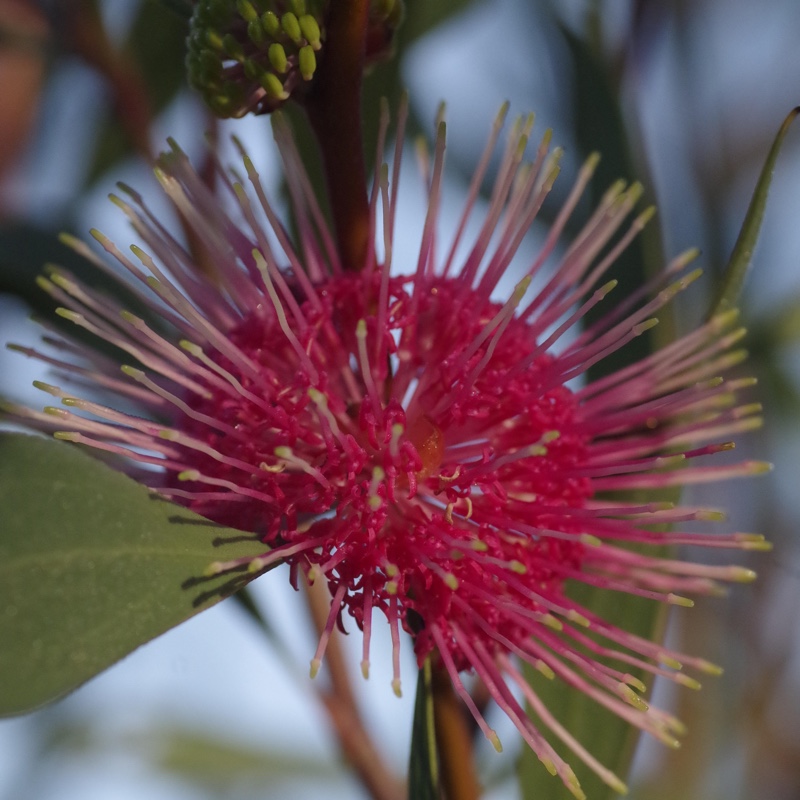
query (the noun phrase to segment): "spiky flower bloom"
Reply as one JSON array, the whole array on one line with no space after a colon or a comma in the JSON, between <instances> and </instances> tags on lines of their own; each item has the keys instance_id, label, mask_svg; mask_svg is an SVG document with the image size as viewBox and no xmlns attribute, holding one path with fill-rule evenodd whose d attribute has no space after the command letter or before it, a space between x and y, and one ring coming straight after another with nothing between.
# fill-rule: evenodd
<instances>
[{"instance_id":1,"label":"spiky flower bloom","mask_svg":"<svg viewBox=\"0 0 800 800\"><path fill-rule=\"evenodd\" d=\"M258 575L280 562L291 564L291 576L325 581L332 597L328 622L311 665L316 673L333 628L351 617L363 632L363 672L368 672L371 630L378 610L391 627L397 694L401 630L411 634L418 661L431 657L445 671L485 734L499 748L499 741L462 682L463 671L476 673L537 755L579 797L583 796L572 770L546 738L559 738L614 788L621 781L592 757L549 712L521 673L521 661L566 683L663 742L673 743L681 723L639 698L644 685L628 671L643 670L694 687L680 665L714 673L717 667L616 628L564 592L567 580L672 604L691 605L685 595L715 593L721 580L750 580L753 573L735 566L707 566L643 554L636 546L693 544L716 548L765 548L759 535L692 533L692 522L717 518L719 513L630 495L759 472L760 462L718 463L711 456L732 446L729 437L759 425L758 406L738 404L737 393L751 381L718 377L741 359L734 312L718 316L644 359L594 380L586 371L656 324L654 315L698 275L684 272L694 253L684 254L621 304L608 299L616 284L606 274L652 212L631 218L640 187L614 185L572 243L557 251L564 227L592 174L596 158L585 164L534 261L521 265L515 290L498 299L497 288L556 179L559 154L544 136L530 164L523 162L531 121L513 126L479 231L465 248L465 231L502 124L501 113L474 176L454 240L441 251L436 245L446 136L440 124L433 157L424 160L429 202L416 264L393 264L401 134L390 181L388 167L377 168L371 198L372 226L382 244L360 271L341 264L288 133L277 125L300 243L293 246L247 157L243 156L249 187L227 177L228 205L212 194L177 148L162 158L156 174L214 267L208 280L136 193L123 187L131 203L115 198L146 245L128 257L98 232L94 237L131 274L130 289L149 313L137 317L55 268L41 284L62 306L58 314L131 356L119 376L107 357L63 338L49 340L82 363L21 348L78 380L96 383L142 409L135 414L76 397L65 389L39 384L63 403L40 413L17 409L30 423L103 453L158 492L215 521L257 533L268 547L259 559L212 564L212 572ZM608 309L591 323L582 324L589 309ZM86 246L72 240L74 247L108 269ZM529 720L518 697L523 696L538 720Z\"/></svg>"}]
</instances>

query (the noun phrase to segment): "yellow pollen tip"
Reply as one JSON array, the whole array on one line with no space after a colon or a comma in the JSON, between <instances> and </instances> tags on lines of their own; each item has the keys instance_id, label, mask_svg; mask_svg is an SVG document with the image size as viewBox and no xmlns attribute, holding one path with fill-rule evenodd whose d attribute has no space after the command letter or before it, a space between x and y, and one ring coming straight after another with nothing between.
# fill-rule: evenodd
<instances>
[{"instance_id":1,"label":"yellow pollen tip","mask_svg":"<svg viewBox=\"0 0 800 800\"><path fill-rule=\"evenodd\" d=\"M519 282L516 286L512 296L514 304L520 302L524 296L532 281L532 277L528 275L521 280Z\"/></svg>"},{"instance_id":2,"label":"yellow pollen tip","mask_svg":"<svg viewBox=\"0 0 800 800\"><path fill-rule=\"evenodd\" d=\"M720 522L725 521L727 517L724 511L709 509L707 510L703 510L697 514L697 520Z\"/></svg>"},{"instance_id":3,"label":"yellow pollen tip","mask_svg":"<svg viewBox=\"0 0 800 800\"><path fill-rule=\"evenodd\" d=\"M652 318L643 322L633 326L632 330L635 336L638 336L651 329L658 325L659 321L657 318Z\"/></svg>"},{"instance_id":4,"label":"yellow pollen tip","mask_svg":"<svg viewBox=\"0 0 800 800\"><path fill-rule=\"evenodd\" d=\"M587 800L578 780L573 771L569 769L569 773L567 777L567 787L572 794L579 800Z\"/></svg>"},{"instance_id":5,"label":"yellow pollen tip","mask_svg":"<svg viewBox=\"0 0 800 800\"><path fill-rule=\"evenodd\" d=\"M314 679L317 675L321 666L321 659L315 658L311 660L309 674L311 679Z\"/></svg>"},{"instance_id":6,"label":"yellow pollen tip","mask_svg":"<svg viewBox=\"0 0 800 800\"><path fill-rule=\"evenodd\" d=\"M280 446L275 448L273 452L276 457L283 459L288 459L292 457L292 449L287 446Z\"/></svg>"},{"instance_id":7,"label":"yellow pollen tip","mask_svg":"<svg viewBox=\"0 0 800 800\"><path fill-rule=\"evenodd\" d=\"M581 534L579 541L583 544L587 546L594 547L600 547L603 543L601 539L593 535L589 534Z\"/></svg>"},{"instance_id":8,"label":"yellow pollen tip","mask_svg":"<svg viewBox=\"0 0 800 800\"><path fill-rule=\"evenodd\" d=\"M612 279L605 284L598 290L599 294L603 297L607 296L608 294L616 288L619 282L617 279Z\"/></svg>"},{"instance_id":9,"label":"yellow pollen tip","mask_svg":"<svg viewBox=\"0 0 800 800\"><path fill-rule=\"evenodd\" d=\"M459 582L457 578L451 573L447 573L444 578L444 582L452 591L456 591L459 586Z\"/></svg>"},{"instance_id":10,"label":"yellow pollen tip","mask_svg":"<svg viewBox=\"0 0 800 800\"><path fill-rule=\"evenodd\" d=\"M760 541L744 542L741 549L753 551L768 552L773 549L773 543L769 541L764 540Z\"/></svg>"},{"instance_id":11,"label":"yellow pollen tip","mask_svg":"<svg viewBox=\"0 0 800 800\"><path fill-rule=\"evenodd\" d=\"M717 677L722 675L724 671L722 667L706 660L700 660L695 666L701 671L708 675L717 676Z\"/></svg>"},{"instance_id":12,"label":"yellow pollen tip","mask_svg":"<svg viewBox=\"0 0 800 800\"><path fill-rule=\"evenodd\" d=\"M201 355L203 351L201 347L187 340L184 339L179 341L179 346L186 351L192 355L197 356Z\"/></svg>"},{"instance_id":13,"label":"yellow pollen tip","mask_svg":"<svg viewBox=\"0 0 800 800\"><path fill-rule=\"evenodd\" d=\"M554 762L549 758L545 756L539 756L539 759L551 776L556 776L557 772Z\"/></svg>"},{"instance_id":14,"label":"yellow pollen tip","mask_svg":"<svg viewBox=\"0 0 800 800\"><path fill-rule=\"evenodd\" d=\"M537 660L534 665L535 667L543 676L549 680L554 680L555 676L554 672L546 663L541 660Z\"/></svg>"},{"instance_id":15,"label":"yellow pollen tip","mask_svg":"<svg viewBox=\"0 0 800 800\"><path fill-rule=\"evenodd\" d=\"M527 567L521 562L515 559L509 562L509 566L514 573L522 575L527 573Z\"/></svg>"},{"instance_id":16,"label":"yellow pollen tip","mask_svg":"<svg viewBox=\"0 0 800 800\"><path fill-rule=\"evenodd\" d=\"M629 791L628 787L619 777L612 773L606 773L600 776L604 783L617 793L621 795L627 795Z\"/></svg>"},{"instance_id":17,"label":"yellow pollen tip","mask_svg":"<svg viewBox=\"0 0 800 800\"><path fill-rule=\"evenodd\" d=\"M623 683L619 683L617 689L619 694L625 701L638 710L645 712L649 710L649 705L627 685Z\"/></svg>"},{"instance_id":18,"label":"yellow pollen tip","mask_svg":"<svg viewBox=\"0 0 800 800\"><path fill-rule=\"evenodd\" d=\"M362 660L360 666L362 675L365 680L369 679L369 675L370 663L368 660Z\"/></svg>"},{"instance_id":19,"label":"yellow pollen tip","mask_svg":"<svg viewBox=\"0 0 800 800\"><path fill-rule=\"evenodd\" d=\"M662 665L675 670L681 670L683 667L682 663L671 657L665 654L663 654L657 658Z\"/></svg>"},{"instance_id":20,"label":"yellow pollen tip","mask_svg":"<svg viewBox=\"0 0 800 800\"><path fill-rule=\"evenodd\" d=\"M396 678L391 681L392 690L396 697L402 698L401 683L400 679Z\"/></svg>"},{"instance_id":21,"label":"yellow pollen tip","mask_svg":"<svg viewBox=\"0 0 800 800\"><path fill-rule=\"evenodd\" d=\"M741 567L732 567L730 571L729 578L732 581L744 583L749 583L757 579L757 573L753 570Z\"/></svg>"},{"instance_id":22,"label":"yellow pollen tip","mask_svg":"<svg viewBox=\"0 0 800 800\"><path fill-rule=\"evenodd\" d=\"M253 559L248 563L247 568L247 572L252 574L263 570L266 565L265 559L258 557Z\"/></svg>"},{"instance_id":23,"label":"yellow pollen tip","mask_svg":"<svg viewBox=\"0 0 800 800\"><path fill-rule=\"evenodd\" d=\"M542 616L540 621L545 625L551 629L559 632L563 630L563 623L559 619L554 616L550 614L546 614Z\"/></svg>"},{"instance_id":24,"label":"yellow pollen tip","mask_svg":"<svg viewBox=\"0 0 800 800\"><path fill-rule=\"evenodd\" d=\"M682 673L677 673L675 677L676 682L685 687L694 690L699 690L703 687L700 682Z\"/></svg>"},{"instance_id":25,"label":"yellow pollen tip","mask_svg":"<svg viewBox=\"0 0 800 800\"><path fill-rule=\"evenodd\" d=\"M393 595L397 594L398 586L397 582L393 581L388 581L385 586L386 590L388 594Z\"/></svg>"},{"instance_id":26,"label":"yellow pollen tip","mask_svg":"<svg viewBox=\"0 0 800 800\"><path fill-rule=\"evenodd\" d=\"M589 619L572 609L567 613L567 618L571 621L578 625L582 627L589 628L591 624Z\"/></svg>"},{"instance_id":27,"label":"yellow pollen tip","mask_svg":"<svg viewBox=\"0 0 800 800\"><path fill-rule=\"evenodd\" d=\"M694 601L689 598L684 597L673 593L669 593L666 598L666 602L673 605L690 608L694 606Z\"/></svg>"},{"instance_id":28,"label":"yellow pollen tip","mask_svg":"<svg viewBox=\"0 0 800 800\"><path fill-rule=\"evenodd\" d=\"M211 563L204 569L203 574L204 577L212 577L221 573L225 570L224 563L217 561Z\"/></svg>"},{"instance_id":29,"label":"yellow pollen tip","mask_svg":"<svg viewBox=\"0 0 800 800\"><path fill-rule=\"evenodd\" d=\"M488 739L492 744L495 750L499 753L503 751L503 747L500 738L494 730L491 730L487 736Z\"/></svg>"},{"instance_id":30,"label":"yellow pollen tip","mask_svg":"<svg viewBox=\"0 0 800 800\"><path fill-rule=\"evenodd\" d=\"M190 469L181 472L177 475L178 481L197 481L200 477L200 471Z\"/></svg>"},{"instance_id":31,"label":"yellow pollen tip","mask_svg":"<svg viewBox=\"0 0 800 800\"><path fill-rule=\"evenodd\" d=\"M366 338L367 332L367 327L365 319L360 319L357 324L356 331L356 336L361 339Z\"/></svg>"},{"instance_id":32,"label":"yellow pollen tip","mask_svg":"<svg viewBox=\"0 0 800 800\"><path fill-rule=\"evenodd\" d=\"M624 677L624 680L627 684L640 692L644 693L647 687L641 680L630 674L626 674Z\"/></svg>"}]
</instances>

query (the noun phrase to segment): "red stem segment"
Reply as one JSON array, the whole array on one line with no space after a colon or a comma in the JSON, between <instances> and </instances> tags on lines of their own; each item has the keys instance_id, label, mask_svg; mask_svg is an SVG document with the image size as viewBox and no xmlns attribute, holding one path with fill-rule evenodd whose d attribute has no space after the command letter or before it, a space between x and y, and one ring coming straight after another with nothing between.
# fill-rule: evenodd
<instances>
[{"instance_id":1,"label":"red stem segment","mask_svg":"<svg viewBox=\"0 0 800 800\"><path fill-rule=\"evenodd\" d=\"M314 86L306 101L306 110L320 147L340 256L344 269L359 270L365 265L369 240L369 208L361 122L361 89L365 58L365 47L369 0L331 0L323 56L314 80Z\"/></svg>"}]
</instances>

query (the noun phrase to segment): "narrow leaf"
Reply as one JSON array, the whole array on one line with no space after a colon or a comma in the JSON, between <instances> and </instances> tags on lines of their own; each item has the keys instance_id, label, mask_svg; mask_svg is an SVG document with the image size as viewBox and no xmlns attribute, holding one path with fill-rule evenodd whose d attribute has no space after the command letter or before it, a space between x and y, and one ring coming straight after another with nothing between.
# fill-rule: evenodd
<instances>
[{"instance_id":1,"label":"narrow leaf","mask_svg":"<svg viewBox=\"0 0 800 800\"><path fill-rule=\"evenodd\" d=\"M768 154L757 183L738 237L722 277L720 286L711 310L710 317L736 307L758 238L766 206L767 198L779 152L791 124L800 112L800 105L789 113L778 132Z\"/></svg>"},{"instance_id":2,"label":"narrow leaf","mask_svg":"<svg viewBox=\"0 0 800 800\"><path fill-rule=\"evenodd\" d=\"M248 577L232 580L229 575L203 579L204 570L214 561L254 557L266 548L252 536L216 525L180 507L153 497L145 488L70 445L28 435L0 433L0 699L0 715L23 713L64 695L143 644L241 588Z\"/></svg>"},{"instance_id":3,"label":"narrow leaf","mask_svg":"<svg viewBox=\"0 0 800 800\"><path fill-rule=\"evenodd\" d=\"M416 693L410 757L408 795L409 800L439 800L438 781L438 772L434 720L434 708L432 692L432 678L430 661L426 660L419 672Z\"/></svg>"},{"instance_id":4,"label":"narrow leaf","mask_svg":"<svg viewBox=\"0 0 800 800\"><path fill-rule=\"evenodd\" d=\"M638 737L638 730L581 692L556 679L548 680L531 667L525 670L529 683L553 715L594 757L625 781ZM613 624L643 637L658 641L662 638L666 607L651 600L620 595L606 590L576 584L569 587L569 595ZM574 795L566 789L558 778L552 778L530 749L525 748L520 761L520 787L523 800L574 800ZM604 783L567 748L559 743L554 736L548 736L549 741L574 770L588 800L613 800L621 796ZM644 681L647 677L642 671L625 667L627 671ZM619 669L619 662L608 661Z\"/></svg>"}]
</instances>

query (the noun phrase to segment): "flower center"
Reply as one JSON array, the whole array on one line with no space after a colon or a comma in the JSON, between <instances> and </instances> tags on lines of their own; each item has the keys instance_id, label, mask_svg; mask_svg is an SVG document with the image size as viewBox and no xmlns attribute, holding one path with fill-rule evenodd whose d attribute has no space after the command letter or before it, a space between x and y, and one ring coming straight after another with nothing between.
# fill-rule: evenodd
<instances>
[{"instance_id":1,"label":"flower center","mask_svg":"<svg viewBox=\"0 0 800 800\"><path fill-rule=\"evenodd\" d=\"M415 448L422 463L421 467L417 472L417 478L421 481L429 477L438 470L442 463L445 451L443 431L427 416L423 414L410 425L408 432L408 438Z\"/></svg>"}]
</instances>

